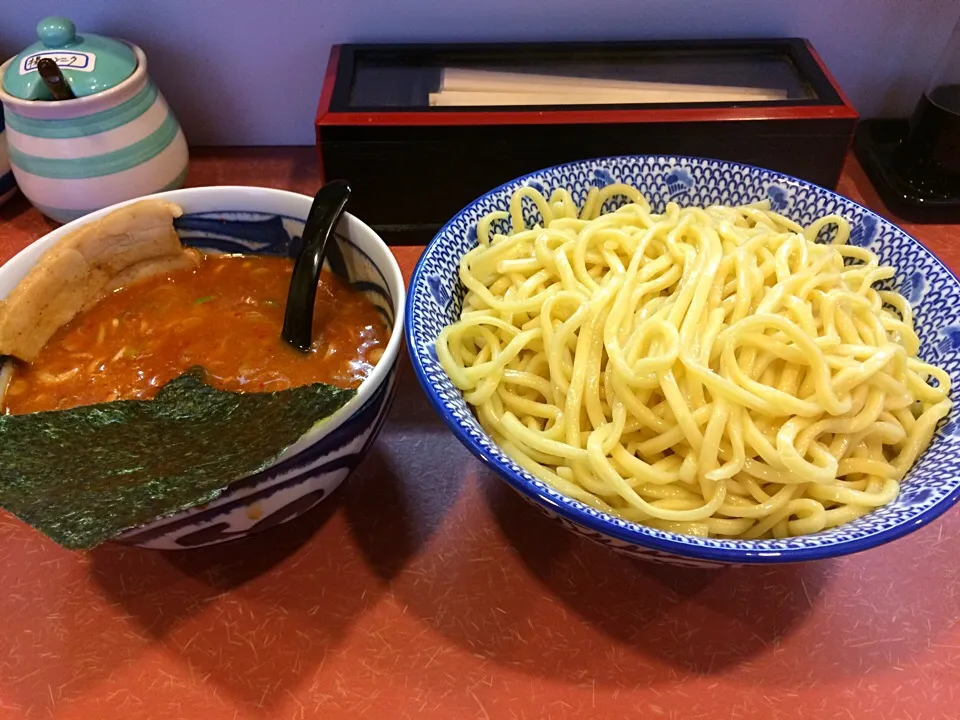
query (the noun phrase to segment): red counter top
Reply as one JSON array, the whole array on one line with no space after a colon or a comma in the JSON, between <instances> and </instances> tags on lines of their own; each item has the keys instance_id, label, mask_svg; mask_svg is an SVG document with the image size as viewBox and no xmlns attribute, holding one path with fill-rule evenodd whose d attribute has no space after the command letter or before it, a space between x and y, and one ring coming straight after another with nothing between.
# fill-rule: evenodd
<instances>
[{"instance_id":1,"label":"red counter top","mask_svg":"<svg viewBox=\"0 0 960 720\"><path fill-rule=\"evenodd\" d=\"M661 719L790 718L895 720L960 718L960 513L957 509L905 539L852 557L793 566L715 570L679 569L632 561L568 533L527 505L456 442L429 407L404 356L399 391L392 413L369 457L337 494L306 517L250 540L224 547L169 553L107 545L85 554L65 551L0 510L0 718L265 720L279 718L644 718ZM194 150L188 184L256 184L313 194L318 182L314 151L310 148ZM19 198L0 209L0 263L53 226ZM900 224L960 273L960 226ZM858 164L850 158L840 185L842 193L886 214ZM422 248L399 247L394 250L407 278Z\"/></svg>"}]
</instances>

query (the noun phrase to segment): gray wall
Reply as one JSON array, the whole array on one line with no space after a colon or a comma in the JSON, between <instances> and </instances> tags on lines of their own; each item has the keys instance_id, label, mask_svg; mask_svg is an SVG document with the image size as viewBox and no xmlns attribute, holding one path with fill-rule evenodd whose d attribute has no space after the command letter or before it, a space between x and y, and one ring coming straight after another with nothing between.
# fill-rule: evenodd
<instances>
[{"instance_id":1,"label":"gray wall","mask_svg":"<svg viewBox=\"0 0 960 720\"><path fill-rule=\"evenodd\" d=\"M192 144L313 144L312 123L330 45L339 42L373 41L614 39L706 37L793 36L809 37L863 117L901 115L912 109L960 13L958 0L58 0L0 0L0 54L6 59L34 40L34 26L43 14L66 14L83 30L125 38L145 48L153 76L177 112Z\"/></svg>"}]
</instances>

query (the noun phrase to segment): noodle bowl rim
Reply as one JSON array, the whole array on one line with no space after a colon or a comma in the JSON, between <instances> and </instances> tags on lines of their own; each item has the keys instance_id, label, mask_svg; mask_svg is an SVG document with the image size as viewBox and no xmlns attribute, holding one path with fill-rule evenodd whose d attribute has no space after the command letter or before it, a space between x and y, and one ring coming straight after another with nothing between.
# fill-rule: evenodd
<instances>
[{"instance_id":1,"label":"noodle bowl rim","mask_svg":"<svg viewBox=\"0 0 960 720\"><path fill-rule=\"evenodd\" d=\"M506 209L510 195L532 179L548 187L569 187L577 183L555 184L547 176L558 174L571 175L570 170L588 172L594 168L616 173L618 166L632 163L642 166L656 161L707 164L716 169L735 169L769 177L769 181L790 184L862 212L876 221L879 233L883 228L894 229L937 264L951 280L954 298L960 303L960 278L920 241L898 226L861 204L834 191L784 173L748 164L695 156L673 155L625 155L600 157L560 164L525 174L504 183L468 203L446 222L426 247L415 267L408 286L404 322L404 334L414 371L431 405L459 441L524 497L544 509L589 532L670 555L727 563L763 564L797 562L843 556L882 545L911 533L935 520L960 501L960 478L952 490L935 505L893 525L859 537L839 537L823 533L778 540L739 540L693 537L640 525L594 509L551 489L528 473L515 471L481 445L473 436L477 432L463 424L451 413L427 374L417 339L414 305L424 293L428 293L425 266L434 248L451 244L445 239L463 216L499 195L503 195L502 209ZM461 288L461 282L455 273L440 276L451 299ZM508 458L506 451L480 430L490 444ZM926 452L945 440L937 434ZM956 404L946 420L950 421L960 409ZM915 472L912 468L905 477L906 483ZM902 500L899 496L889 507L896 506ZM549 493L555 493L564 499L560 502Z\"/></svg>"}]
</instances>

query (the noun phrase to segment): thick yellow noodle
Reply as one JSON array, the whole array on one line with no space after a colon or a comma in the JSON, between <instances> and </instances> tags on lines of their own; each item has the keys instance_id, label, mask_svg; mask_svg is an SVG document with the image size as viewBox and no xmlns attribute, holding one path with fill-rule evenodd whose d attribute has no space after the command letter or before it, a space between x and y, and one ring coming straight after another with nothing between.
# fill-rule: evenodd
<instances>
[{"instance_id":1,"label":"thick yellow noodle","mask_svg":"<svg viewBox=\"0 0 960 720\"><path fill-rule=\"evenodd\" d=\"M580 211L566 190L558 190L548 199L529 187L513 195L508 212L493 213L478 224L478 246L462 258L459 275L467 289L461 320L443 330L436 345L439 362L476 411L483 428L521 466L558 491L594 507L654 527L693 535L748 538L784 537L812 533L850 521L897 498L900 481L928 445L939 421L950 411L948 375L917 358L919 347L909 302L897 293L875 289L875 283L895 276L871 251L845 244L851 230L845 218L827 215L805 228L769 210L765 203L739 207L680 208L673 202L656 215L636 188L613 185L591 191ZM536 203L544 226L525 227L523 199ZM832 244L816 244L817 232L831 224L838 228ZM606 201L624 195L630 202L612 213L600 214ZM510 234L491 234L495 222L510 221Z\"/></svg>"}]
</instances>

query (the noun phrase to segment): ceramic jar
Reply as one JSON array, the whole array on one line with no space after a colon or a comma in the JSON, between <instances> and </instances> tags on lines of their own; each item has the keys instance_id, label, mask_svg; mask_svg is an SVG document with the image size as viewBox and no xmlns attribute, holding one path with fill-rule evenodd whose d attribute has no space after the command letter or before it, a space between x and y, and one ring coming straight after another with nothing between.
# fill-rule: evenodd
<instances>
[{"instance_id":1,"label":"ceramic jar","mask_svg":"<svg viewBox=\"0 0 960 720\"><path fill-rule=\"evenodd\" d=\"M15 180L9 163L4 122L4 118L2 110L0 110L0 206L15 193L16 189Z\"/></svg>"},{"instance_id":2,"label":"ceramic jar","mask_svg":"<svg viewBox=\"0 0 960 720\"><path fill-rule=\"evenodd\" d=\"M6 132L10 164L21 191L44 215L63 223L97 209L140 196L180 187L185 179L188 162L188 146L176 118L148 74L146 55L135 45L93 35L77 36L72 23L62 18L47 18L37 27L41 42L0 66L0 96L6 115ZM77 96L72 99L54 101L42 85L34 65L38 56L54 57Z\"/></svg>"}]
</instances>

